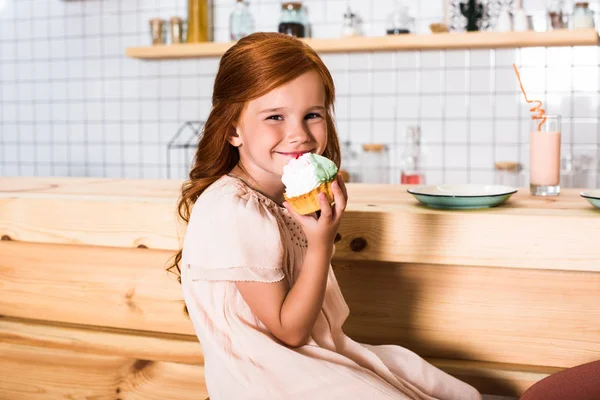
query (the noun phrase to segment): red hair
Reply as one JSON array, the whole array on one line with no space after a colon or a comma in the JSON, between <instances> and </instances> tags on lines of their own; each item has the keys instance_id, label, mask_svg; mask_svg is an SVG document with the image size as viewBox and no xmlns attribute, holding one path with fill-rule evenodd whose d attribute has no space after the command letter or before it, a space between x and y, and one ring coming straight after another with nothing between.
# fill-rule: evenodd
<instances>
[{"instance_id":1,"label":"red hair","mask_svg":"<svg viewBox=\"0 0 600 400\"><path fill-rule=\"evenodd\" d=\"M325 99L327 134L327 145L323 155L332 160L339 168L341 160L339 142L333 116L334 112L335 92L333 79L324 63L314 50L299 39L279 33L255 33L241 39L224 54L220 61L219 69L215 79L212 100L212 107L203 129L189 177L183 184L178 206L179 217L187 224L192 206L205 189L221 177L231 171L239 162L239 150L227 141L232 128L239 118L246 103L265 94L311 70L316 71L322 79L325 91ZM167 270L180 272L181 250L179 250Z\"/></svg>"}]
</instances>

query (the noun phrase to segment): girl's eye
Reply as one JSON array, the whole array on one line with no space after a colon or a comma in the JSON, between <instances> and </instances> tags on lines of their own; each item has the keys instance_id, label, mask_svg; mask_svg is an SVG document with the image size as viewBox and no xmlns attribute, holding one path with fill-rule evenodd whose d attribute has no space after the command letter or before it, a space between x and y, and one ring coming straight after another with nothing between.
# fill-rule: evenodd
<instances>
[{"instance_id":1,"label":"girl's eye","mask_svg":"<svg viewBox=\"0 0 600 400\"><path fill-rule=\"evenodd\" d=\"M322 116L320 114L316 113L312 113L308 114L305 118L306 119L311 119L322 118Z\"/></svg>"},{"instance_id":2,"label":"girl's eye","mask_svg":"<svg viewBox=\"0 0 600 400\"><path fill-rule=\"evenodd\" d=\"M279 121L283 120L283 117L280 115L275 115L267 117L267 120L274 120Z\"/></svg>"}]
</instances>

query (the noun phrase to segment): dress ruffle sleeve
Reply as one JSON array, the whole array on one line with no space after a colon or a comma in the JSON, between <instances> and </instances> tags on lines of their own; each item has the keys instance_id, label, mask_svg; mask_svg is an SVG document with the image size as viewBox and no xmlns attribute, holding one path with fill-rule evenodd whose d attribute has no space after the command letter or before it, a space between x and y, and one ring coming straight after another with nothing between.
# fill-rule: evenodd
<instances>
[{"instance_id":1,"label":"dress ruffle sleeve","mask_svg":"<svg viewBox=\"0 0 600 400\"><path fill-rule=\"evenodd\" d=\"M207 189L199 198L193 208L192 215L189 222L184 245L183 264L192 280L223 281L243 281L276 282L285 278L282 266L284 252L279 225L276 219L267 208L275 206L241 185L216 186Z\"/></svg>"}]
</instances>

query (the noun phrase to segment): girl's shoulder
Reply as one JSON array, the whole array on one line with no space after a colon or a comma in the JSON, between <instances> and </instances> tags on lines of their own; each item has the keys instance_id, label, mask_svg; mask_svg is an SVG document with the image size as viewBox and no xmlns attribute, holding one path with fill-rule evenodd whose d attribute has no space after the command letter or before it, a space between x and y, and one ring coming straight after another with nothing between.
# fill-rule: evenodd
<instances>
[{"instance_id":1,"label":"girl's shoulder","mask_svg":"<svg viewBox=\"0 0 600 400\"><path fill-rule=\"evenodd\" d=\"M227 175L223 175L203 192L196 201L192 210L192 217L196 214L214 218L234 216L243 217L248 214L263 216L278 214L278 210L279 206L269 198L247 186L244 182L235 177Z\"/></svg>"},{"instance_id":2,"label":"girl's shoulder","mask_svg":"<svg viewBox=\"0 0 600 400\"><path fill-rule=\"evenodd\" d=\"M224 175L206 188L196 201L194 207L201 205L212 206L216 206L228 203L232 200L244 197L243 188L239 185L228 175Z\"/></svg>"},{"instance_id":3,"label":"girl's shoulder","mask_svg":"<svg viewBox=\"0 0 600 400\"><path fill-rule=\"evenodd\" d=\"M282 266L284 250L279 217L270 209L271 205L257 193L233 177L225 176L217 180L203 192L194 205L185 235L183 246L183 264L189 267L191 280L245 281L254 280L266 282L274 282L283 278Z\"/></svg>"}]
</instances>

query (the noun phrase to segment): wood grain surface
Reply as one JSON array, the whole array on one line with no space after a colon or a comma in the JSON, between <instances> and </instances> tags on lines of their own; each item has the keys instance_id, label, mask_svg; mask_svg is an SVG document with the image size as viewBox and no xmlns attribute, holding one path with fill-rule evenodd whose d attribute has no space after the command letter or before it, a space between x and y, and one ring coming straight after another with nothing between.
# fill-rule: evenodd
<instances>
[{"instance_id":1,"label":"wood grain surface","mask_svg":"<svg viewBox=\"0 0 600 400\"><path fill-rule=\"evenodd\" d=\"M62 349L49 348L0 342L0 398L4 400L33 400L64 399L83 400L87 399L104 400L163 400L167 399L180 400L194 400L203 399L208 396L204 380L203 366L153 361L139 360L113 355L97 355Z\"/></svg>"},{"instance_id":2,"label":"wood grain surface","mask_svg":"<svg viewBox=\"0 0 600 400\"><path fill-rule=\"evenodd\" d=\"M351 315L345 326L346 333L360 341L375 344L400 344L428 357L561 367L567 367L594 360L600 352L600 274L588 272L518 269L446 265L335 261L334 268L344 295L351 309ZM0 315L16 318L95 326L161 334L195 335L189 317L184 313L181 289L174 277L164 271L164 261L171 253L164 251L7 242L0 242L0 253L4 255L0 268L0 281L3 291L0 307Z\"/></svg>"},{"instance_id":3,"label":"wood grain surface","mask_svg":"<svg viewBox=\"0 0 600 400\"><path fill-rule=\"evenodd\" d=\"M532 384L560 369L598 359L600 350L600 213L579 196L579 190L567 189L557 198L534 198L523 188L500 208L468 211L442 211L425 208L406 192L407 186L348 184L350 202L339 232L333 265L351 312L344 329L353 338L363 343L400 345L411 349L448 372L472 384L484 393L517 396ZM77 178L18 178L0 178L0 398L9 400L60 398L83 399L202 399L206 397L202 350L184 308L180 283L164 269L180 243L186 228L176 219L175 206L182 182Z\"/></svg>"},{"instance_id":4,"label":"wood grain surface","mask_svg":"<svg viewBox=\"0 0 600 400\"><path fill-rule=\"evenodd\" d=\"M504 267L590 271L600 271L600 253L595 246L600 233L600 210L594 208L573 189L566 190L557 198L534 198L523 189L515 195L503 206L487 210L453 211L432 210L422 206L406 191L407 186L349 184L350 202L340 229L342 239L337 245L336 256L343 259L440 264L475 265ZM2 178L0 182L0 236L21 241L125 247L143 247L174 250L179 247L186 228L176 218L175 204L181 182L147 181L134 180L130 182L81 178L72 182L65 179L45 178L20 179ZM359 252L352 245L356 238L365 244Z\"/></svg>"}]
</instances>

